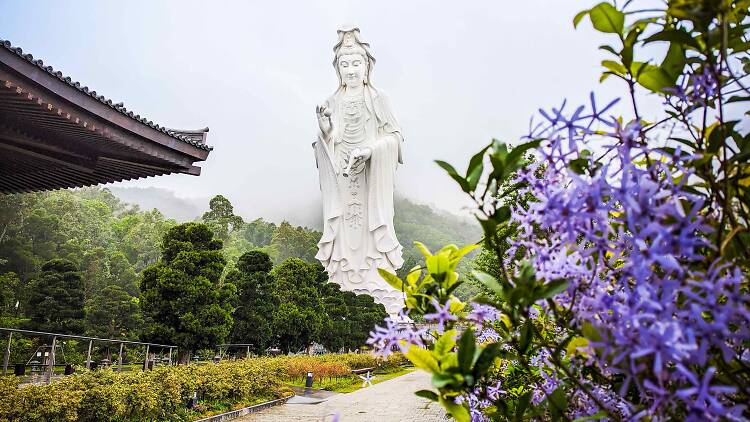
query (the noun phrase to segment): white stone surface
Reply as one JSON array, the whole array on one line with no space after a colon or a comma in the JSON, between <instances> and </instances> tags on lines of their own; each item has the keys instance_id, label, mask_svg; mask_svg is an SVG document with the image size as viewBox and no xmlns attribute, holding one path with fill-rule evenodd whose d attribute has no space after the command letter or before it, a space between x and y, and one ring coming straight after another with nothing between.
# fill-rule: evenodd
<instances>
[{"instance_id":1,"label":"white stone surface","mask_svg":"<svg viewBox=\"0 0 750 422\"><path fill-rule=\"evenodd\" d=\"M376 301L384 305L389 314L396 315L403 306L403 294L386 283L377 272L378 267L394 272L403 265L402 247L397 240L393 223L394 210L393 198L396 167L402 162L402 149L403 139L400 126L395 118L386 94L373 86L371 76L375 60L369 51L369 45L361 41L358 27L345 27L338 31L339 40L334 49L334 64L340 83L334 94L316 108L319 130L316 140L313 144L319 175L324 207L324 227L316 258L321 261L333 281L339 284L343 290L372 295Z\"/></svg>"},{"instance_id":2,"label":"white stone surface","mask_svg":"<svg viewBox=\"0 0 750 422\"><path fill-rule=\"evenodd\" d=\"M430 374L417 370L411 373L345 394L337 394L318 404L286 404L261 411L236 420L238 422L313 422L317 421L328 422L333 420L337 414L340 422L445 422L449 420L444 411L438 403L416 396L415 392L424 389L432 389Z\"/></svg>"}]
</instances>

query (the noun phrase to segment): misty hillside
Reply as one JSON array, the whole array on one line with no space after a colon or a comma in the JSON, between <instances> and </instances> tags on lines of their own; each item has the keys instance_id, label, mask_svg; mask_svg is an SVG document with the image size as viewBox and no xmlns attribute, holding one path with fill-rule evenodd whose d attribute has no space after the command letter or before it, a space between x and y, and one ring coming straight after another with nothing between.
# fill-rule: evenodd
<instances>
[{"instance_id":1,"label":"misty hillside","mask_svg":"<svg viewBox=\"0 0 750 422\"><path fill-rule=\"evenodd\" d=\"M415 203L404 198L397 197L395 201L395 227L398 238L407 251L413 248L413 242L418 239L432 249L449 243L464 244L475 242L481 238L481 231L478 224L473 220L425 205ZM209 198L179 198L172 191L158 188L107 187L114 195L124 202L138 205L141 210L157 209L168 218L174 219L180 222L196 220L208 209ZM247 222L260 218L278 223L284 221L318 230L322 224L322 205L318 202L290 210L290 214L284 216L246 215L240 212L241 217ZM308 215L299 215L303 211L307 211Z\"/></svg>"},{"instance_id":2,"label":"misty hillside","mask_svg":"<svg viewBox=\"0 0 750 422\"><path fill-rule=\"evenodd\" d=\"M106 188L119 199L124 202L137 205L142 210L150 210L156 208L166 217L175 220L179 222L192 221L200 217L208 208L208 202L210 198L203 199L183 198L177 197L173 192L169 190L151 187L146 188L126 187L117 187L107 186Z\"/></svg>"}]
</instances>

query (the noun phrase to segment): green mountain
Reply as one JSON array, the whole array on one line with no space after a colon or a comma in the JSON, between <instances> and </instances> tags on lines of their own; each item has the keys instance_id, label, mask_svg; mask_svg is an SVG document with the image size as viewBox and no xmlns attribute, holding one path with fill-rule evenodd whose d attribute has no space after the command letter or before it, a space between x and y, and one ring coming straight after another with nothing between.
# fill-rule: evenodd
<instances>
[{"instance_id":1,"label":"green mountain","mask_svg":"<svg viewBox=\"0 0 750 422\"><path fill-rule=\"evenodd\" d=\"M436 249L446 244L454 243L462 245L478 241L481 237L481 229L475 221L426 205L415 203L403 197L397 197L395 201L395 228L399 240L404 247L406 255L417 257L413 242L418 240L424 243L431 249ZM190 199L177 197L172 191L158 188L139 188L107 187L110 192L123 202L136 205L143 210L157 209L166 217L180 222L197 220L208 208L209 198ZM283 221L310 227L314 230L320 230L322 221L322 204L311 204L305 208L315 210L314 215L299 220L290 216L279 216L241 215L246 222L250 222L258 218L279 223Z\"/></svg>"}]
</instances>

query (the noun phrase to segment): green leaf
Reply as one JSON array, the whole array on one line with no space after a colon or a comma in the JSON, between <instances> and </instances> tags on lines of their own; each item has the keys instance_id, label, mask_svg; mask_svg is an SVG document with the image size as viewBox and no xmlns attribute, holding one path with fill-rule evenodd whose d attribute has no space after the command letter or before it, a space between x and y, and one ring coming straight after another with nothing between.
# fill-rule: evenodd
<instances>
[{"instance_id":1,"label":"green leaf","mask_svg":"<svg viewBox=\"0 0 750 422\"><path fill-rule=\"evenodd\" d=\"M527 319L523 326L521 328L519 342L519 353L526 353L530 347L533 336L533 329L531 320Z\"/></svg>"},{"instance_id":2,"label":"green leaf","mask_svg":"<svg viewBox=\"0 0 750 422\"><path fill-rule=\"evenodd\" d=\"M564 291L568 288L569 282L564 279L556 279L544 285L544 289L545 289L539 298L542 299L546 299L551 298L560 293Z\"/></svg>"},{"instance_id":3,"label":"green leaf","mask_svg":"<svg viewBox=\"0 0 750 422\"><path fill-rule=\"evenodd\" d=\"M529 150L538 148L541 143L541 140L532 140L534 141L527 142L512 148L512 149L508 154L505 160L506 164L514 169L520 167L519 161L523 159L523 155Z\"/></svg>"},{"instance_id":4,"label":"green leaf","mask_svg":"<svg viewBox=\"0 0 750 422\"><path fill-rule=\"evenodd\" d=\"M481 271L477 270L473 270L472 275L479 281L489 289L494 292L500 296L504 296L504 292L502 287L498 281L491 275Z\"/></svg>"},{"instance_id":5,"label":"green leaf","mask_svg":"<svg viewBox=\"0 0 750 422\"><path fill-rule=\"evenodd\" d=\"M725 104L736 102L750 101L750 96L739 96L735 95L728 99L730 100L725 101Z\"/></svg>"},{"instance_id":6,"label":"green leaf","mask_svg":"<svg viewBox=\"0 0 750 422\"><path fill-rule=\"evenodd\" d=\"M694 141L683 138L671 137L669 139L680 143L689 147L691 151L695 150L697 148L697 144Z\"/></svg>"},{"instance_id":7,"label":"green leaf","mask_svg":"<svg viewBox=\"0 0 750 422\"><path fill-rule=\"evenodd\" d=\"M470 422L470 416L468 410L464 406L456 404L451 398L446 399L442 396L439 397L439 402L451 415L457 422Z\"/></svg>"},{"instance_id":8,"label":"green leaf","mask_svg":"<svg viewBox=\"0 0 750 422\"><path fill-rule=\"evenodd\" d=\"M577 349L580 347L585 347L589 345L589 340L583 337L574 337L568 344L566 348L566 355L570 357L576 354L580 354L583 353Z\"/></svg>"},{"instance_id":9,"label":"green leaf","mask_svg":"<svg viewBox=\"0 0 750 422\"><path fill-rule=\"evenodd\" d=\"M438 373L434 373L431 380L433 387L440 389L452 384L460 386L462 384L462 380L454 374Z\"/></svg>"},{"instance_id":10,"label":"green leaf","mask_svg":"<svg viewBox=\"0 0 750 422\"><path fill-rule=\"evenodd\" d=\"M597 48L610 52L614 55L619 57L620 55L612 46L606 45L602 45Z\"/></svg>"},{"instance_id":11,"label":"green leaf","mask_svg":"<svg viewBox=\"0 0 750 422\"><path fill-rule=\"evenodd\" d=\"M439 160L434 161L450 175L449 176L453 178L461 187L463 191L467 193L471 192L470 186L467 180L462 177L453 167L453 166L446 162Z\"/></svg>"},{"instance_id":12,"label":"green leaf","mask_svg":"<svg viewBox=\"0 0 750 422\"><path fill-rule=\"evenodd\" d=\"M439 254L437 255L433 255L426 258L425 261L428 272L434 275L437 274L442 274L446 272L450 269L450 263L448 257L443 254Z\"/></svg>"},{"instance_id":13,"label":"green leaf","mask_svg":"<svg viewBox=\"0 0 750 422\"><path fill-rule=\"evenodd\" d=\"M508 205L504 205L499 208L498 208L493 216L493 219L499 224L503 223L509 220L512 214L511 211L510 207Z\"/></svg>"},{"instance_id":14,"label":"green leaf","mask_svg":"<svg viewBox=\"0 0 750 422\"><path fill-rule=\"evenodd\" d=\"M501 343L492 343L483 348L474 366L473 373L474 377L478 379L484 376L489 369L492 365L495 359L500 355L501 351Z\"/></svg>"},{"instance_id":15,"label":"green leaf","mask_svg":"<svg viewBox=\"0 0 750 422\"><path fill-rule=\"evenodd\" d=\"M584 322L582 328L582 332L587 339L594 342L601 342L602 338L597 329L589 322Z\"/></svg>"},{"instance_id":16,"label":"green leaf","mask_svg":"<svg viewBox=\"0 0 750 422\"><path fill-rule=\"evenodd\" d=\"M627 69L620 63L610 60L603 60L601 63L603 67L604 67L616 74L620 75L624 75L627 73Z\"/></svg>"},{"instance_id":17,"label":"green leaf","mask_svg":"<svg viewBox=\"0 0 750 422\"><path fill-rule=\"evenodd\" d=\"M685 51L679 43L671 43L668 51L660 66L661 69L669 75L671 82L673 86L679 76L680 76L685 65Z\"/></svg>"},{"instance_id":18,"label":"green leaf","mask_svg":"<svg viewBox=\"0 0 750 422\"><path fill-rule=\"evenodd\" d=\"M438 358L438 359L450 353L453 348L456 344L455 338L457 335L456 329L452 329L446 331L439 339L435 341L434 345L433 352Z\"/></svg>"},{"instance_id":19,"label":"green leaf","mask_svg":"<svg viewBox=\"0 0 750 422\"><path fill-rule=\"evenodd\" d=\"M463 373L470 373L474 362L476 346L475 337L471 328L467 328L463 333L458 344L458 359L459 367Z\"/></svg>"},{"instance_id":20,"label":"green leaf","mask_svg":"<svg viewBox=\"0 0 750 422\"><path fill-rule=\"evenodd\" d=\"M602 2L593 7L588 13L594 28L601 32L610 33L622 34L624 27L624 14L616 9L609 2Z\"/></svg>"},{"instance_id":21,"label":"green leaf","mask_svg":"<svg viewBox=\"0 0 750 422\"><path fill-rule=\"evenodd\" d=\"M412 286L416 286L416 282L417 282L421 274L421 266L417 265L410 270L406 277L406 280L408 284Z\"/></svg>"},{"instance_id":22,"label":"green leaf","mask_svg":"<svg viewBox=\"0 0 750 422\"><path fill-rule=\"evenodd\" d=\"M438 401L439 397L436 393L430 390L420 390L414 393L420 397L425 398L432 401Z\"/></svg>"},{"instance_id":23,"label":"green leaf","mask_svg":"<svg viewBox=\"0 0 750 422\"><path fill-rule=\"evenodd\" d=\"M456 251L452 254L452 258L455 259L461 258L479 247L479 245L477 244L469 244Z\"/></svg>"},{"instance_id":24,"label":"green leaf","mask_svg":"<svg viewBox=\"0 0 750 422\"><path fill-rule=\"evenodd\" d=\"M719 151L724 144L727 138L732 135L734 128L739 122L737 119L719 124L719 122L713 123L706 131L706 138L708 139L707 146L707 151L710 153L715 153Z\"/></svg>"},{"instance_id":25,"label":"green leaf","mask_svg":"<svg viewBox=\"0 0 750 422\"><path fill-rule=\"evenodd\" d=\"M432 373L439 373L440 371L438 364L436 360L431 352L416 345L412 345L405 355L416 367Z\"/></svg>"},{"instance_id":26,"label":"green leaf","mask_svg":"<svg viewBox=\"0 0 750 422\"><path fill-rule=\"evenodd\" d=\"M589 13L589 10L584 10L578 13L577 13L573 19L573 24L574 28L577 28L577 26L583 18L584 17Z\"/></svg>"},{"instance_id":27,"label":"green leaf","mask_svg":"<svg viewBox=\"0 0 750 422\"><path fill-rule=\"evenodd\" d=\"M475 191L479 181L482 175L484 168L483 164L481 162L472 169L471 173L467 174L466 180L471 191Z\"/></svg>"},{"instance_id":28,"label":"green leaf","mask_svg":"<svg viewBox=\"0 0 750 422\"><path fill-rule=\"evenodd\" d=\"M621 59L622 64L627 68L631 66L633 61L634 47L641 33L640 29L637 28L630 31L625 38L623 43L623 47L619 55Z\"/></svg>"},{"instance_id":29,"label":"green leaf","mask_svg":"<svg viewBox=\"0 0 750 422\"><path fill-rule=\"evenodd\" d=\"M553 420L560 420L565 413L567 409L567 398L564 391L562 385L552 392L547 398L549 405L549 409L552 416Z\"/></svg>"},{"instance_id":30,"label":"green leaf","mask_svg":"<svg viewBox=\"0 0 750 422\"><path fill-rule=\"evenodd\" d=\"M378 272L383 279L390 285L394 288L400 291L404 291L404 285L402 280L395 275L384 269L378 268Z\"/></svg>"},{"instance_id":31,"label":"green leaf","mask_svg":"<svg viewBox=\"0 0 750 422\"><path fill-rule=\"evenodd\" d=\"M520 421L524 420L523 416L531 401L532 396L532 392L528 392L519 397L518 400L515 412L515 420Z\"/></svg>"},{"instance_id":32,"label":"green leaf","mask_svg":"<svg viewBox=\"0 0 750 422\"><path fill-rule=\"evenodd\" d=\"M680 29L668 29L656 33L646 38L642 44L646 44L659 41L668 41L674 43L678 43L685 46L689 46L699 50L701 49L701 47L697 40L684 30Z\"/></svg>"},{"instance_id":33,"label":"green leaf","mask_svg":"<svg viewBox=\"0 0 750 422\"><path fill-rule=\"evenodd\" d=\"M584 416L574 419L573 422L584 422L594 420L599 420L604 419L606 420L608 416L607 412L603 410L601 410L589 416Z\"/></svg>"},{"instance_id":34,"label":"green leaf","mask_svg":"<svg viewBox=\"0 0 750 422\"><path fill-rule=\"evenodd\" d=\"M670 75L660 67L641 62L634 62L631 67L631 71L636 77L638 83L645 88L657 93L661 92L664 88L670 87L674 85L674 81Z\"/></svg>"},{"instance_id":35,"label":"green leaf","mask_svg":"<svg viewBox=\"0 0 750 422\"><path fill-rule=\"evenodd\" d=\"M432 256L432 254L426 246L422 243L418 241L413 242L417 248L422 254L423 256L427 257Z\"/></svg>"},{"instance_id":36,"label":"green leaf","mask_svg":"<svg viewBox=\"0 0 750 422\"><path fill-rule=\"evenodd\" d=\"M579 175L583 175L587 173L589 164L589 160L585 158L577 158L569 161L568 166L572 171Z\"/></svg>"},{"instance_id":37,"label":"green leaf","mask_svg":"<svg viewBox=\"0 0 750 422\"><path fill-rule=\"evenodd\" d=\"M484 168L483 163L484 156L486 152L490 145L488 145L483 148L470 159L469 165L467 169L466 178L467 182L472 190L476 189L477 184L481 177Z\"/></svg>"}]
</instances>

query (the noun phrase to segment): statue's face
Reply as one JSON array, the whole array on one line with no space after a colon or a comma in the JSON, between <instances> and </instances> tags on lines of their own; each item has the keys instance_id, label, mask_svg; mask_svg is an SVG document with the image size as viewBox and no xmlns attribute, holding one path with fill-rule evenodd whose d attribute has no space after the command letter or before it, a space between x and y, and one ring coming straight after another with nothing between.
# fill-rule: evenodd
<instances>
[{"instance_id":1,"label":"statue's face","mask_svg":"<svg viewBox=\"0 0 750 422\"><path fill-rule=\"evenodd\" d=\"M364 81L366 70L366 64L364 58L358 54L352 54L348 55L343 55L339 57L338 64L338 70L344 84L348 87L357 87L362 85Z\"/></svg>"}]
</instances>

